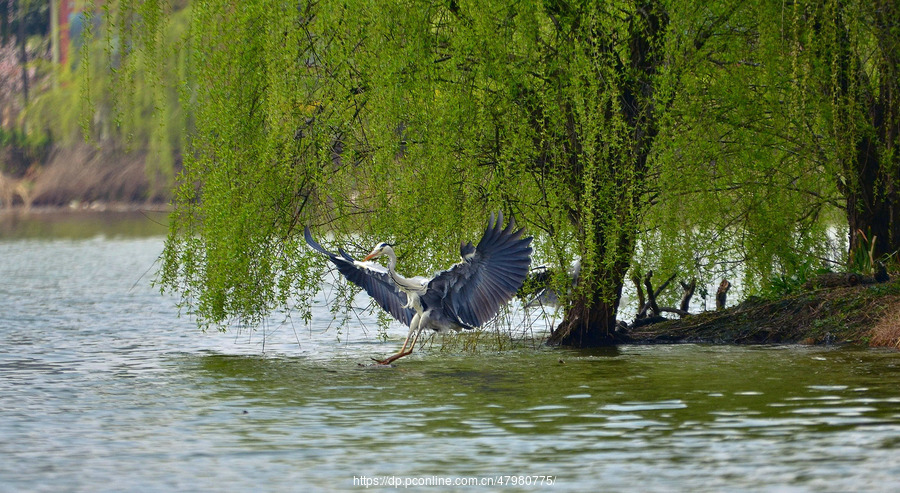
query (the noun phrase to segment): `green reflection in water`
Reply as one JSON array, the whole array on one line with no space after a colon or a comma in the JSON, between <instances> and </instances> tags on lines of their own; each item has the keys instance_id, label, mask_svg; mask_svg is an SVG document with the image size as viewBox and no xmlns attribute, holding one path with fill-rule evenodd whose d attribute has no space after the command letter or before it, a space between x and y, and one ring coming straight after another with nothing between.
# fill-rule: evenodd
<instances>
[{"instance_id":1,"label":"green reflection in water","mask_svg":"<svg viewBox=\"0 0 900 493\"><path fill-rule=\"evenodd\" d=\"M899 376L896 353L836 349L657 346L587 351L547 350L456 356L433 355L392 368L367 368L346 360L326 362L302 359L208 355L199 361L200 368L214 389L211 398L251 408L280 408L329 407L329 416L355 416L366 421L371 414L391 415L422 434L471 436L489 432L536 434L562 434L603 429L610 436L624 436L636 432L662 435L686 428L713 432L729 423L749 434L758 429L776 433L780 426L812 428L855 425L897 412L900 404L880 399L896 395L884 386ZM377 419L369 424L378 429Z\"/></svg>"},{"instance_id":2,"label":"green reflection in water","mask_svg":"<svg viewBox=\"0 0 900 493\"><path fill-rule=\"evenodd\" d=\"M13 212L0 210L0 239L85 239L99 236L137 238L165 235L167 231L168 213L159 211L124 211L120 212L102 211L85 211L69 210L28 212L18 211Z\"/></svg>"}]
</instances>

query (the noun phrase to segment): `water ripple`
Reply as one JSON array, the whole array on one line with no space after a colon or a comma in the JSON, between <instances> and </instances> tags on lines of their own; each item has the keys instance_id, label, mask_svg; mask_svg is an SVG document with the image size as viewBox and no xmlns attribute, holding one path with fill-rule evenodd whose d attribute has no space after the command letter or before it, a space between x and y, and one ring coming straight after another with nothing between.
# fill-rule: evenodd
<instances>
[{"instance_id":1,"label":"water ripple","mask_svg":"<svg viewBox=\"0 0 900 493\"><path fill-rule=\"evenodd\" d=\"M601 409L611 411L620 411L624 412L643 411L674 409L682 409L688 407L687 404L680 400L668 400L653 402L627 402L620 404L609 404L602 407Z\"/></svg>"}]
</instances>

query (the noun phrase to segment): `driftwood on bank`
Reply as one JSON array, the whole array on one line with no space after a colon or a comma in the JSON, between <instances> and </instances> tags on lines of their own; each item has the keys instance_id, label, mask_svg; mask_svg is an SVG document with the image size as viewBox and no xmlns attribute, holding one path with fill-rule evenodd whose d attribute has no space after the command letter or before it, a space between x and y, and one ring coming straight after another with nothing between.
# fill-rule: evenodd
<instances>
[{"instance_id":1,"label":"driftwood on bank","mask_svg":"<svg viewBox=\"0 0 900 493\"><path fill-rule=\"evenodd\" d=\"M640 326L667 320L661 316L663 312L678 314L682 318L690 314L688 308L696 287L696 278L689 283L679 282L684 292L678 308L659 306L657 299L677 275L672 275L655 290L652 285L651 279L654 271L650 270L644 277L642 283L639 274L632 275L632 280L636 287L638 298L638 311L633 326ZM646 299L644 290L646 288Z\"/></svg>"},{"instance_id":2,"label":"driftwood on bank","mask_svg":"<svg viewBox=\"0 0 900 493\"><path fill-rule=\"evenodd\" d=\"M675 273L654 291L651 280L653 273L652 269L644 276L643 283L647 290L647 302L644 301L644 295L638 275L633 276L632 280L635 284L638 291L639 301L639 307L636 319L642 319L648 317L652 317L659 316L661 309L658 305L656 300L663 291L675 277Z\"/></svg>"},{"instance_id":3,"label":"driftwood on bank","mask_svg":"<svg viewBox=\"0 0 900 493\"><path fill-rule=\"evenodd\" d=\"M636 319L641 318L641 314L642 310L645 305L645 297L642 285L641 284L640 277L636 272L632 276L632 281L635 285L637 293L638 299L638 312L636 315Z\"/></svg>"},{"instance_id":4,"label":"driftwood on bank","mask_svg":"<svg viewBox=\"0 0 900 493\"><path fill-rule=\"evenodd\" d=\"M656 299L659 292L654 292L653 285L652 287L651 279L653 272L651 269L644 278L644 284L647 290L647 294L648 298L647 303L644 308L645 313L649 311L648 315L651 317L660 315L660 311ZM637 317L641 317L641 313L639 312Z\"/></svg>"},{"instance_id":5,"label":"driftwood on bank","mask_svg":"<svg viewBox=\"0 0 900 493\"><path fill-rule=\"evenodd\" d=\"M696 279L694 278L687 284L682 281L678 281L683 290L683 295L679 306L680 310L686 313L688 312L690 300L695 292L696 284Z\"/></svg>"}]
</instances>

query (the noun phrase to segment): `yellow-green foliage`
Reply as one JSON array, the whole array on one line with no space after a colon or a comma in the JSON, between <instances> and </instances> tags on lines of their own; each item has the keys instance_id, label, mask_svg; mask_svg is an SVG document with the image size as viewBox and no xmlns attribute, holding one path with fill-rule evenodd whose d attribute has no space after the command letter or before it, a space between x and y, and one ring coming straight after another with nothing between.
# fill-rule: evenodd
<instances>
[{"instance_id":1,"label":"yellow-green foliage","mask_svg":"<svg viewBox=\"0 0 900 493\"><path fill-rule=\"evenodd\" d=\"M798 278L822 268L846 269L848 205L875 215L877 201L895 201L900 162L892 153L900 139L885 128L898 128L896 102L879 106L879 100L893 94L900 34L890 2L708 2L698 12L711 20L721 16L728 29L707 39L703 50L690 49L703 34L682 25L673 53L686 59L678 94L666 118L665 135L656 147L658 171L657 206L653 207L646 226L651 233L643 236L639 264L666 273L674 271L712 281L717 277L738 278L745 293L764 290L769 283ZM873 148L878 162L859 162L860 148ZM862 256L869 257L865 236L852 231ZM880 137L893 135L893 143Z\"/></svg>"},{"instance_id":2,"label":"yellow-green foliage","mask_svg":"<svg viewBox=\"0 0 900 493\"><path fill-rule=\"evenodd\" d=\"M678 93L666 117L663 137L656 148L656 204L647 218L638 264L646 271L652 268L664 278L677 271L681 278L697 277L706 284L718 283L721 278L736 279L745 295L760 291L774 280L800 275L841 261L846 248L840 196L828 158L829 142L821 140L820 107L799 102L818 96L799 91L791 36L794 20L788 7L776 2L714 3L705 4L700 14L728 25L722 34L709 36L701 50L691 48L703 34L687 30L673 41L676 55L684 58Z\"/></svg>"},{"instance_id":3,"label":"yellow-green foliage","mask_svg":"<svg viewBox=\"0 0 900 493\"><path fill-rule=\"evenodd\" d=\"M629 266L635 259L640 267L700 276L701 283L719 275L733 275L738 264L746 285L758 289L772 276L810 268L808 259L829 254L828 225L835 222L840 199L829 156L834 153L832 137L821 138L827 123L803 79L821 77L815 66L797 57L796 17L783 2L592 1L568 2L381 0L299 2L198 0L191 3L184 42L162 43L170 29L165 7L153 2L140 6L150 63L127 65L120 77L137 83L144 68L166 87L160 53L169 47L190 46L187 71L172 79L192 123L161 279L165 287L179 292L204 324L222 324L234 318L256 321L271 308L309 299L325 261L310 257L300 238L303 225L334 233L337 242L359 256L380 240L394 241L407 274L429 273L456 260L459 241L477 239L490 211L502 210L536 235L535 261L565 268L578 256L583 264L578 296L591 302L615 302Z\"/></svg>"}]
</instances>

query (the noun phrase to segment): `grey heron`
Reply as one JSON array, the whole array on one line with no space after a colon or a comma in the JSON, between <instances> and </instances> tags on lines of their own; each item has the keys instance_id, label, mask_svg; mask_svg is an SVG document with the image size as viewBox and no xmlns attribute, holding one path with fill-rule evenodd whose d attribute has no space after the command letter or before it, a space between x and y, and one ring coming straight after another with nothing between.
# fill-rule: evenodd
<instances>
[{"instance_id":1,"label":"grey heron","mask_svg":"<svg viewBox=\"0 0 900 493\"><path fill-rule=\"evenodd\" d=\"M531 237L522 237L524 229L516 229L511 219L504 229L502 212L495 218L492 213L482 237L476 247L470 242L460 244L461 261L431 278L419 277L406 278L396 272L397 257L391 244L381 242L360 262L339 248L339 254L329 252L313 239L307 226L304 232L306 241L311 248L327 256L345 278L364 289L380 307L409 328L409 334L397 354L376 362L385 365L411 353L421 332L428 329L438 332L457 331L477 328L496 316L502 306L509 302L523 283L528 273L531 260ZM387 268L371 261L382 256L389 258Z\"/></svg>"}]
</instances>

